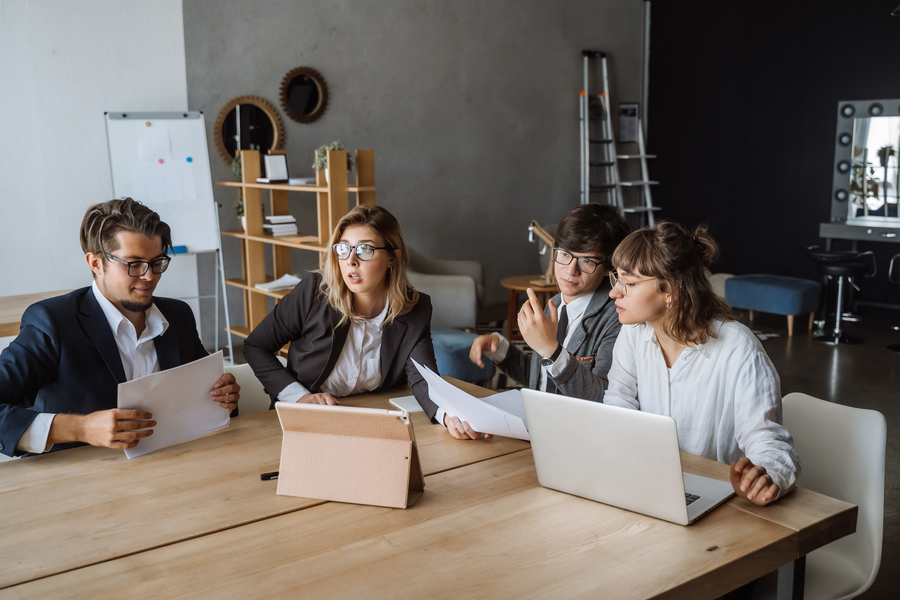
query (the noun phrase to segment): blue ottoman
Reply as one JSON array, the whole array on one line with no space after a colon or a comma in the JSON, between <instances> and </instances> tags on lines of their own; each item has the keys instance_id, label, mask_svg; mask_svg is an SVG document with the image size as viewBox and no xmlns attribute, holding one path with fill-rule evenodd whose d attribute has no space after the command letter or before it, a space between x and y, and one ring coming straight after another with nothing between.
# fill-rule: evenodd
<instances>
[{"instance_id":1,"label":"blue ottoman","mask_svg":"<svg viewBox=\"0 0 900 600\"><path fill-rule=\"evenodd\" d=\"M753 311L757 311L788 316L788 335L792 337L794 316L809 314L809 329L812 329L813 317L819 303L821 284L815 281L783 276L758 274L733 276L725 281L725 298L734 308L749 309L749 319L753 321Z\"/></svg>"},{"instance_id":2,"label":"blue ottoman","mask_svg":"<svg viewBox=\"0 0 900 600\"><path fill-rule=\"evenodd\" d=\"M443 327L432 327L431 332L436 359L439 372L442 376L449 376L466 382L482 384L493 377L496 368L489 360L485 360L485 367L481 368L469 360L469 351L477 335L460 330Z\"/></svg>"}]
</instances>

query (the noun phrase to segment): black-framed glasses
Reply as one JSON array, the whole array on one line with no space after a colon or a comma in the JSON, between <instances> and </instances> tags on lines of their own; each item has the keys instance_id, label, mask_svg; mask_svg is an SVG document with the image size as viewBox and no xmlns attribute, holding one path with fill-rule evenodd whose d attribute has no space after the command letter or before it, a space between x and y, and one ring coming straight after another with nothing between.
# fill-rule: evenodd
<instances>
[{"instance_id":1,"label":"black-framed glasses","mask_svg":"<svg viewBox=\"0 0 900 600\"><path fill-rule=\"evenodd\" d=\"M376 250L388 250L388 247L375 247L368 244L361 244L354 246L342 242L333 245L332 247L335 254L340 260L345 260L349 258L354 249L357 257L362 261L368 261L373 258Z\"/></svg>"},{"instance_id":2,"label":"black-framed glasses","mask_svg":"<svg viewBox=\"0 0 900 600\"><path fill-rule=\"evenodd\" d=\"M586 274L592 274L602 262L596 259L587 257L576 257L568 252L557 247L553 248L553 258L556 263L563 265L569 265L573 260L577 260L577 265L580 271Z\"/></svg>"},{"instance_id":3,"label":"black-framed glasses","mask_svg":"<svg viewBox=\"0 0 900 600\"><path fill-rule=\"evenodd\" d=\"M153 274L161 274L165 272L168 267L171 260L169 256L160 257L151 261L134 261L128 262L118 258L108 253L104 253L107 258L126 265L127 269L128 275L132 277L141 277L151 268Z\"/></svg>"},{"instance_id":4,"label":"black-framed glasses","mask_svg":"<svg viewBox=\"0 0 900 600\"><path fill-rule=\"evenodd\" d=\"M636 282L627 282L619 278L615 270L609 272L609 277L612 289L616 289L617 284L623 296L626 296L629 288L644 282L654 280L659 278L649 278Z\"/></svg>"}]
</instances>

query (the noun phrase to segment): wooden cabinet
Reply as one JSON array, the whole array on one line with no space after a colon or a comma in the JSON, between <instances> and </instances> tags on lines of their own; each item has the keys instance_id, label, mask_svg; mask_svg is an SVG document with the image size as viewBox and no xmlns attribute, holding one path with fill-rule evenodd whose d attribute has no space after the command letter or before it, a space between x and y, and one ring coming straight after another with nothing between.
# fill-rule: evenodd
<instances>
[{"instance_id":1,"label":"wooden cabinet","mask_svg":"<svg viewBox=\"0 0 900 600\"><path fill-rule=\"evenodd\" d=\"M267 314L267 297L282 298L290 291L268 292L255 288L256 284L271 281L291 272L290 249L295 248L319 252L321 265L324 252L330 251L328 243L331 234L338 221L349 212L349 194L356 194L356 204L375 204L374 150L356 150L355 155L356 185L349 185L346 154L342 151L328 152L328 176L325 170L317 172L316 186L292 186L285 184L265 184L255 182L260 175L259 151L241 150L242 181L219 181L218 185L242 189L246 219L246 231L223 230L221 234L241 239L242 278L226 279L226 284L243 289L245 326L232 326L229 332L245 338ZM316 194L317 210L317 221L313 231L304 232L304 229L313 229L308 223L297 223L301 232L296 235L274 237L263 234L263 190L267 190L270 202L268 213L272 215L289 215L289 203L292 197L297 198L304 194ZM265 254L267 248L271 248L274 273L267 273Z\"/></svg>"}]
</instances>

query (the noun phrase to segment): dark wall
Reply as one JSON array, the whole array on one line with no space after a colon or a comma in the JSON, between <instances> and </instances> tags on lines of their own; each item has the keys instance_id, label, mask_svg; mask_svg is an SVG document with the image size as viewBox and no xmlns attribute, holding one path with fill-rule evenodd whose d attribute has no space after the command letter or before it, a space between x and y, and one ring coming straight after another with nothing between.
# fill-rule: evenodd
<instances>
[{"instance_id":1,"label":"dark wall","mask_svg":"<svg viewBox=\"0 0 900 600\"><path fill-rule=\"evenodd\" d=\"M582 48L597 48L611 54L613 101L640 101L643 2L635 0L516 0L429 2L418 0L310 0L298 1L183 0L189 108L206 112L211 148L214 117L228 100L239 95L258 95L277 105L281 79L292 67L309 66L321 71L329 86L330 100L323 118L311 124L299 124L285 117L287 158L294 176L312 175L313 148L339 138L351 149L375 149L377 201L397 216L409 245L433 258L478 260L484 265L489 303L506 302L507 292L498 284L502 277L540 272L536 245L527 243L527 225L531 219L553 224L579 201L578 96L582 86ZM235 190L215 186L223 228L237 227L229 207L234 203ZM239 247L235 240L225 240L225 271L229 278L240 274ZM313 204L289 200L303 232L316 217ZM316 265L316 256L309 252L295 251L292 266ZM228 164L213 158L213 180L230 179ZM232 319L242 322L240 293L230 288Z\"/></svg>"},{"instance_id":2,"label":"dark wall","mask_svg":"<svg viewBox=\"0 0 900 600\"><path fill-rule=\"evenodd\" d=\"M900 97L900 18L889 16L900 0L728 1L705 0L689 2L652 2L648 150L659 155L652 167L653 178L662 182L654 194L655 203L665 208L661 216L687 224L708 223L724 254L717 270L735 273L768 273L817 278L814 263L800 252L806 246L823 242L818 238L818 223L829 220L833 156L838 101ZM897 302L900 295L884 278L890 256L900 251L900 244L860 244L859 249L877 251L879 278L864 281L860 299ZM849 247L850 242L839 242L836 248Z\"/></svg>"}]
</instances>

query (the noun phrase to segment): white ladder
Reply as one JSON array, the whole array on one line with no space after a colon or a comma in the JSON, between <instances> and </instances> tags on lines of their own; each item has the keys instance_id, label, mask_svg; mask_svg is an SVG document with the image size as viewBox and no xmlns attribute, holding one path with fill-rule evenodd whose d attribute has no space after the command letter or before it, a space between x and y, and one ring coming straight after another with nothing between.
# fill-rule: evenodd
<instances>
[{"instance_id":1,"label":"white ladder","mask_svg":"<svg viewBox=\"0 0 900 600\"><path fill-rule=\"evenodd\" d=\"M656 157L646 153L642 124L639 117L637 123L638 154L617 154L611 120L607 59L606 54L598 51L583 50L584 86L580 95L581 147L581 204L590 203L591 194L606 194L610 205L615 206L623 214L646 214L649 226L655 225L654 212L661 209L652 205L651 186L659 184L649 178L647 159ZM638 180L622 181L619 171L618 160L640 160L640 176ZM590 94L590 61L595 58L601 58L602 88L599 94ZM602 113L598 136L591 136L591 102L592 98ZM622 188L640 189L642 202L627 202ZM603 182L591 182L591 168L603 168ZM596 160L592 159L591 146L599 146L602 150Z\"/></svg>"}]
</instances>

